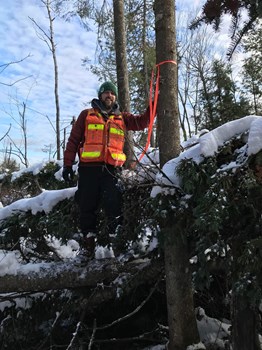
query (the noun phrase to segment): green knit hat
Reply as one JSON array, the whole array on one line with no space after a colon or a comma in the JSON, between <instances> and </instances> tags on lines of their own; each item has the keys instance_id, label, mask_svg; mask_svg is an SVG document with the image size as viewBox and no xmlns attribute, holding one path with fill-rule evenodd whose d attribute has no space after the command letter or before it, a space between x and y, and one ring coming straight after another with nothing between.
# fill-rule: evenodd
<instances>
[{"instance_id":1,"label":"green knit hat","mask_svg":"<svg viewBox=\"0 0 262 350\"><path fill-rule=\"evenodd\" d=\"M112 82L108 81L106 82L104 82L100 87L98 91L98 97L100 97L100 95L106 91L111 91L117 98L118 94L117 88Z\"/></svg>"}]
</instances>

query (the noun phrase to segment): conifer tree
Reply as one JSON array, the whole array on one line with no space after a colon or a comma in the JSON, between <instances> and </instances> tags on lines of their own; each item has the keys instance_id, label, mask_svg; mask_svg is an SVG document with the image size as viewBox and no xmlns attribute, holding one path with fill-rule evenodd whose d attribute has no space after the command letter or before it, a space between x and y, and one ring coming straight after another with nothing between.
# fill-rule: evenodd
<instances>
[{"instance_id":1,"label":"conifer tree","mask_svg":"<svg viewBox=\"0 0 262 350\"><path fill-rule=\"evenodd\" d=\"M250 100L252 108L251 112L257 115L261 115L262 111L262 69L261 65L262 57L262 21L258 21L255 28L249 32L243 41L244 50L248 57L244 60L243 79L243 84L246 89L250 95Z\"/></svg>"},{"instance_id":2,"label":"conifer tree","mask_svg":"<svg viewBox=\"0 0 262 350\"><path fill-rule=\"evenodd\" d=\"M230 64L219 60L215 60L212 65L211 73L205 80L206 88L202 90L201 97L204 113L204 117L201 122L201 126L211 130L225 123L225 122L240 118L248 114L249 110L249 104L237 87L236 83L232 80L232 70Z\"/></svg>"}]
</instances>

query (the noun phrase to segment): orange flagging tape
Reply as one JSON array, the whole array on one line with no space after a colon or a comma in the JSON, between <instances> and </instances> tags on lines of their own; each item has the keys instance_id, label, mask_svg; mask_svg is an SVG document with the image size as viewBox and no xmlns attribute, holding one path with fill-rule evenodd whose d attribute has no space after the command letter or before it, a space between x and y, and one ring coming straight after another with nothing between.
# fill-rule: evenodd
<instances>
[{"instance_id":1,"label":"orange flagging tape","mask_svg":"<svg viewBox=\"0 0 262 350\"><path fill-rule=\"evenodd\" d=\"M150 144L151 136L153 128L154 121L155 119L157 106L159 90L160 70L160 65L168 63L178 64L173 60L166 60L156 64L157 71L155 88L154 97L154 101L152 101L153 99L153 95L154 75L154 68L152 71L150 84L149 99L150 120L148 130L148 135L146 145L142 153L139 158L139 162L142 159L148 148Z\"/></svg>"}]
</instances>

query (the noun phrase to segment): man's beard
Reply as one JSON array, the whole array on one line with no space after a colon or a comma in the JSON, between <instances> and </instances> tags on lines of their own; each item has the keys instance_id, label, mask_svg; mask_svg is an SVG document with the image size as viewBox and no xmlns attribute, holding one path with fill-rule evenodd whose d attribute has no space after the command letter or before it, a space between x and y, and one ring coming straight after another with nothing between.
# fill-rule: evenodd
<instances>
[{"instance_id":1,"label":"man's beard","mask_svg":"<svg viewBox=\"0 0 262 350\"><path fill-rule=\"evenodd\" d=\"M107 110L111 110L114 104L114 103L110 98L106 98L104 102L103 100L103 102Z\"/></svg>"}]
</instances>

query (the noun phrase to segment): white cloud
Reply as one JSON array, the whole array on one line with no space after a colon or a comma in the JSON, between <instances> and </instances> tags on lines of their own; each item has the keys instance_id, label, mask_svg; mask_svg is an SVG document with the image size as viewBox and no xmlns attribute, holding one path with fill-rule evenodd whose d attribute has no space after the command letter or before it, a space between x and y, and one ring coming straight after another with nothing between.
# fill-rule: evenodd
<instances>
[{"instance_id":1,"label":"white cloud","mask_svg":"<svg viewBox=\"0 0 262 350\"><path fill-rule=\"evenodd\" d=\"M29 156L31 164L46 157L42 151L43 145L55 144L55 133L46 117L47 115L55 124L54 76L52 56L46 44L38 38L32 22L29 17L33 18L41 28L48 31L48 21L46 11L40 0L11 0L8 6L2 4L0 14L1 64L19 60L30 54L28 58L19 64L11 65L0 74L0 82L9 84L26 77L30 77L10 87L0 84L0 108L1 112L0 123L0 138L6 131L10 123L14 124L9 115L2 111L10 112L12 106L12 114L16 119L18 115L16 105L10 105L10 96L21 102L26 102L29 109L26 113L29 141ZM96 95L99 84L98 79L82 66L82 59L88 57L94 63L96 44L96 32L87 32L76 18L67 22L57 17L54 22L55 41L57 45L57 56L59 75L59 90L61 121L61 129L70 123L72 116L77 116L87 103ZM225 17L221 32L215 36L218 37L217 44L221 51L225 51L230 39L227 34L228 18ZM181 11L186 8L187 13L189 7L201 9L205 0L178 0L177 7ZM20 136L18 128L13 125L11 131L11 137L17 140Z\"/></svg>"},{"instance_id":2,"label":"white cloud","mask_svg":"<svg viewBox=\"0 0 262 350\"><path fill-rule=\"evenodd\" d=\"M8 6L1 5L0 18L1 64L20 60L30 54L28 58L19 64L11 65L0 74L0 82L11 85L15 81L31 76L10 87L0 84L0 107L1 113L0 124L0 137L7 130L7 126L13 122L7 114L2 112L4 110L10 113L10 101L9 97L16 98L21 102L27 102L27 107L30 107L26 115L28 122L29 145L36 145L30 150L30 154L37 152L37 158L29 160L32 164L36 159L40 160L46 156L41 150L45 144L55 143L55 135L50 124L45 116L47 115L54 123L55 119L54 82L54 71L51 53L46 44L37 37L33 23L28 17L33 17L41 28L48 32L48 22L46 10L39 1L29 0L25 2L17 0L12 0ZM91 59L95 57L96 39L96 32L87 32L76 19L66 22L57 17L54 22L55 41L57 45L57 58L59 74L59 90L61 121L66 120L68 125L73 115L78 115L86 103L96 96L96 92L99 84L97 77L83 67L81 60L87 56ZM16 128L12 127L11 136L15 138L19 137ZM17 118L17 107L12 106L13 117Z\"/></svg>"}]
</instances>

